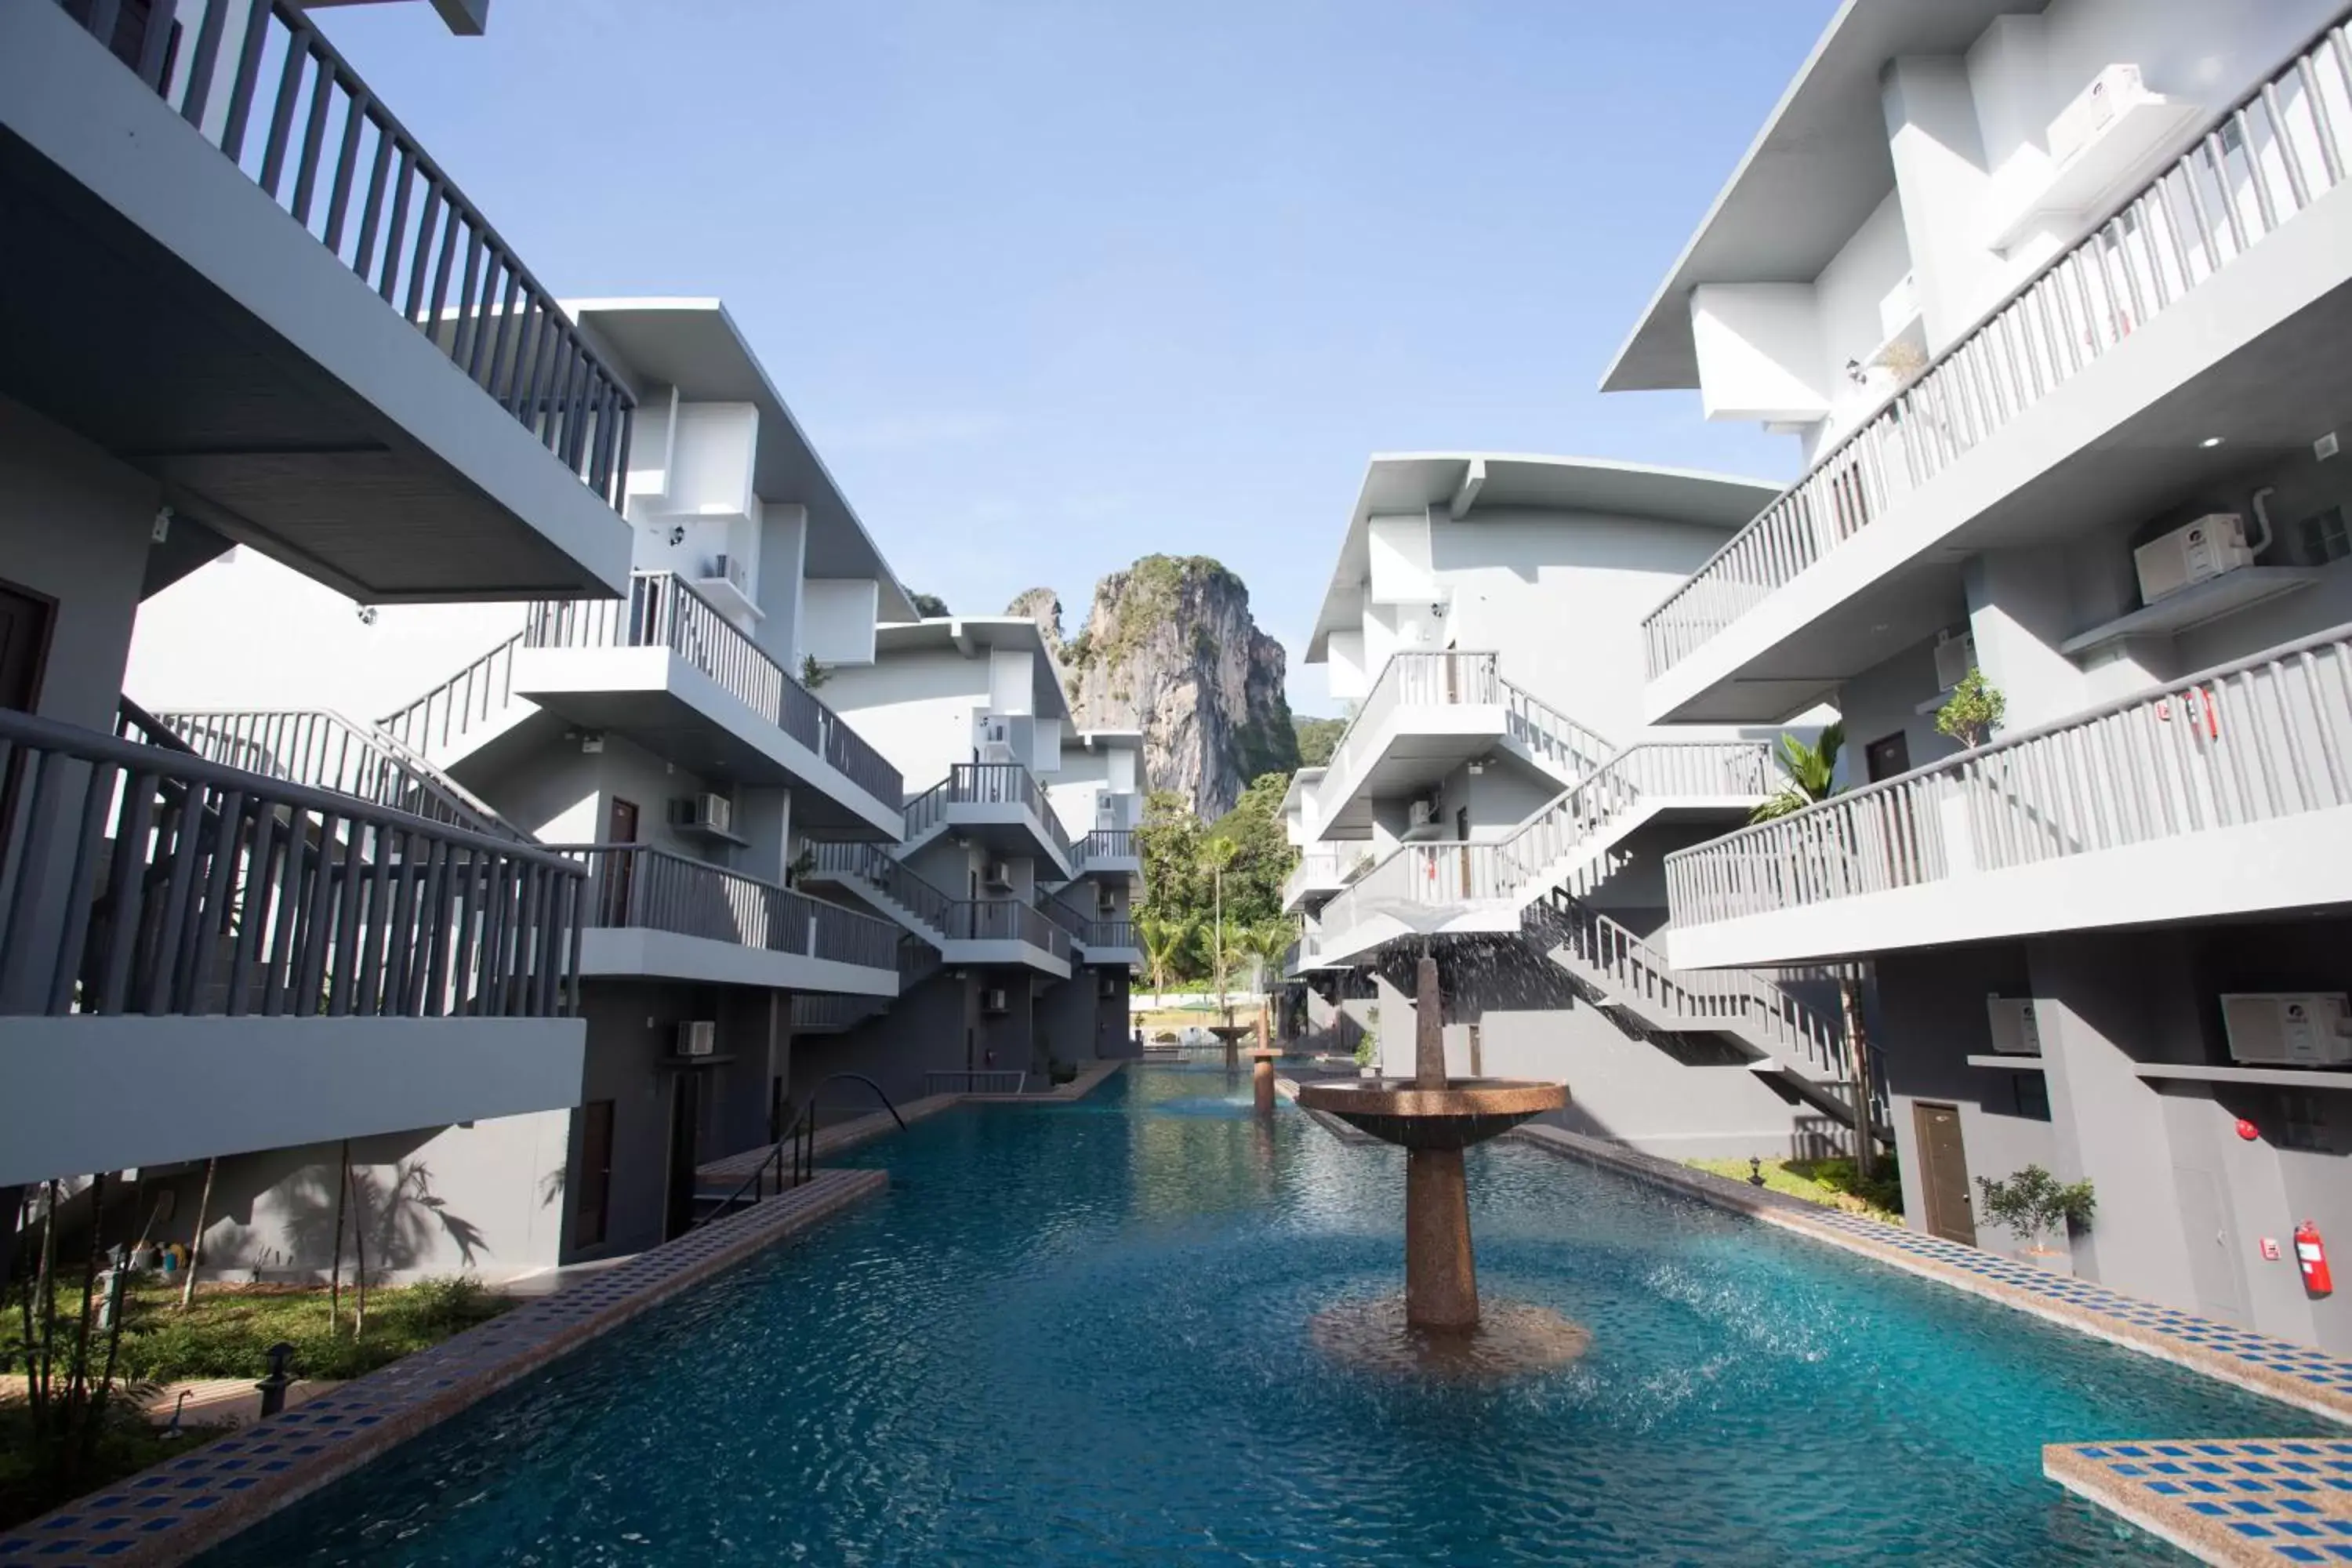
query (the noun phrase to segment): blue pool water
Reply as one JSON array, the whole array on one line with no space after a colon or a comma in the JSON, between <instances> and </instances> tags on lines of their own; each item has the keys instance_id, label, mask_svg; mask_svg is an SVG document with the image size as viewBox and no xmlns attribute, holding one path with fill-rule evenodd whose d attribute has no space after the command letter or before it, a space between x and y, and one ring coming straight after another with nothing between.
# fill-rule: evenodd
<instances>
[{"instance_id":1,"label":"blue pool water","mask_svg":"<svg viewBox=\"0 0 2352 1568\"><path fill-rule=\"evenodd\" d=\"M1307 1318L1332 1301L1399 1288L1402 1166L1394 1150L1344 1145L1292 1110L1263 1127L1220 1070L1130 1069L1078 1106L958 1110L855 1156L891 1171L891 1194L664 1307L222 1548L208 1564L1219 1563L2083 1563L2174 1559L2040 1478L2044 1441L2326 1431L2316 1418L1510 1142L1472 1154L1474 1218L1485 1293L1554 1306L1594 1331L1581 1364L1497 1389L1400 1384L1328 1367L1307 1340Z\"/></svg>"}]
</instances>

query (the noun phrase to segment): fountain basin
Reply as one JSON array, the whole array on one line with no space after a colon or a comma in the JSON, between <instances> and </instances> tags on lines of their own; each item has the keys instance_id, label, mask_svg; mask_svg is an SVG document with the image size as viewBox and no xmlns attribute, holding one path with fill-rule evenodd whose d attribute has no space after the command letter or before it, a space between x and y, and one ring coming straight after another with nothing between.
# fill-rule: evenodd
<instances>
[{"instance_id":1,"label":"fountain basin","mask_svg":"<svg viewBox=\"0 0 2352 1568\"><path fill-rule=\"evenodd\" d=\"M1505 1079L1450 1079L1444 1089L1423 1089L1403 1079L1301 1084L1297 1099L1301 1107L1328 1112L1378 1139L1411 1149L1463 1149L1497 1136L1528 1119L1565 1107L1569 1097L1565 1084Z\"/></svg>"}]
</instances>

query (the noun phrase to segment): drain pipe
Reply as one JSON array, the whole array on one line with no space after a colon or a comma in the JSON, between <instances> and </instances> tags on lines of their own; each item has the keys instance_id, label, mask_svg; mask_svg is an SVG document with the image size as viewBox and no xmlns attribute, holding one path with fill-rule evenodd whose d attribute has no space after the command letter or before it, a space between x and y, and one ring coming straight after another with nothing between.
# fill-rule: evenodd
<instances>
[{"instance_id":1,"label":"drain pipe","mask_svg":"<svg viewBox=\"0 0 2352 1568\"><path fill-rule=\"evenodd\" d=\"M2255 490L2251 498L2250 506L2259 530L2259 539L2249 542L2250 556L2257 558L2271 546L2273 536L2266 504L2268 498L2275 493L2275 486L2264 486Z\"/></svg>"}]
</instances>

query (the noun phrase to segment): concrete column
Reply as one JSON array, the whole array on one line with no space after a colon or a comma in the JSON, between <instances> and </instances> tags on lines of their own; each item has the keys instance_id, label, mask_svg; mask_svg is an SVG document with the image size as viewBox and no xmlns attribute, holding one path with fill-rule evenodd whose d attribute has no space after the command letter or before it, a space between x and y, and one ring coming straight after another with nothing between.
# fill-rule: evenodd
<instances>
[{"instance_id":1,"label":"concrete column","mask_svg":"<svg viewBox=\"0 0 2352 1568\"><path fill-rule=\"evenodd\" d=\"M761 510L758 601L762 616L753 635L754 641L797 679L801 669L801 608L807 530L807 509L799 505L763 503Z\"/></svg>"},{"instance_id":2,"label":"concrete column","mask_svg":"<svg viewBox=\"0 0 2352 1568\"><path fill-rule=\"evenodd\" d=\"M1930 353L1948 347L1998 299L2002 279L1998 258L1985 245L1981 216L1990 182L1977 113L1963 57L1907 57L1888 62L1880 74L1881 97L1908 249Z\"/></svg>"},{"instance_id":3,"label":"concrete column","mask_svg":"<svg viewBox=\"0 0 2352 1568\"><path fill-rule=\"evenodd\" d=\"M1962 573L1978 662L1986 678L2008 700L2003 730L2013 733L2080 710L2089 700L2083 669L2058 647L2079 628L2063 551L2054 548L1995 550L1972 557Z\"/></svg>"}]
</instances>

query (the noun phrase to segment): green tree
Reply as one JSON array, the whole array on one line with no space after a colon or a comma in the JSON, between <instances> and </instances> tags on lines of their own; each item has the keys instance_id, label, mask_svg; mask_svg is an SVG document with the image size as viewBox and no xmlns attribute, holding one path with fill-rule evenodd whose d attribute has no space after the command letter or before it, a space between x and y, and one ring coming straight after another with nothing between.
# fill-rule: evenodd
<instances>
[{"instance_id":1,"label":"green tree","mask_svg":"<svg viewBox=\"0 0 2352 1568\"><path fill-rule=\"evenodd\" d=\"M947 617L952 614L945 601L937 595L916 592L910 595L913 605L919 616L926 618Z\"/></svg>"},{"instance_id":2,"label":"green tree","mask_svg":"<svg viewBox=\"0 0 2352 1568\"><path fill-rule=\"evenodd\" d=\"M1834 722L1821 731L1817 742L1809 746L1792 734L1783 733L1774 758L1785 776L1782 788L1751 811L1750 823L1764 822L1794 814L1843 792L1833 781L1843 740L1843 723Z\"/></svg>"},{"instance_id":3,"label":"green tree","mask_svg":"<svg viewBox=\"0 0 2352 1568\"><path fill-rule=\"evenodd\" d=\"M1153 986L1155 1003L1163 997L1176 977L1184 954L1196 935L1192 925L1183 920L1145 913L1136 922Z\"/></svg>"},{"instance_id":4,"label":"green tree","mask_svg":"<svg viewBox=\"0 0 2352 1568\"><path fill-rule=\"evenodd\" d=\"M1950 697L1936 715L1937 731L1958 742L1963 747L1972 749L1983 745L2005 720L2005 695L1987 682L1980 669L1971 668L1952 690Z\"/></svg>"},{"instance_id":5,"label":"green tree","mask_svg":"<svg viewBox=\"0 0 2352 1568\"><path fill-rule=\"evenodd\" d=\"M1294 721L1300 767L1320 767L1328 764L1340 738L1345 732L1347 721L1338 718L1295 717Z\"/></svg>"}]
</instances>

